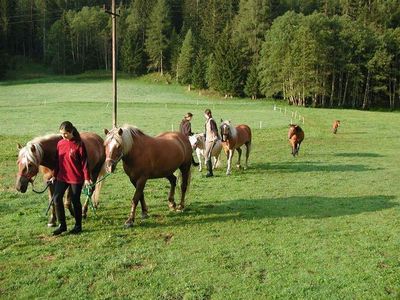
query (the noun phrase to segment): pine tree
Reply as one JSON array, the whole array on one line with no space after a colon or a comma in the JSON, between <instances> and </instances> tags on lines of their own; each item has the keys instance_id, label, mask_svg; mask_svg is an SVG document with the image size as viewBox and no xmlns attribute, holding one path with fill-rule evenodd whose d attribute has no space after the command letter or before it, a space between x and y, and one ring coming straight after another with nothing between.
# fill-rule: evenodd
<instances>
[{"instance_id":1,"label":"pine tree","mask_svg":"<svg viewBox=\"0 0 400 300\"><path fill-rule=\"evenodd\" d=\"M189 29L187 33L183 42L182 46L178 60L177 67L177 78L179 83L186 84L190 84L192 77L192 69L194 58L194 53L193 40L192 31Z\"/></svg>"},{"instance_id":2,"label":"pine tree","mask_svg":"<svg viewBox=\"0 0 400 300\"><path fill-rule=\"evenodd\" d=\"M167 5L165 0L158 0L150 16L149 25L147 31L146 30L147 38L145 44L145 48L146 52L149 57L149 67L158 70L163 76L164 66L164 60L166 56L165 51L168 47L169 41L170 28L169 9Z\"/></svg>"},{"instance_id":3,"label":"pine tree","mask_svg":"<svg viewBox=\"0 0 400 300\"><path fill-rule=\"evenodd\" d=\"M238 45L232 39L231 26L228 24L222 34L217 44L214 52L215 62L214 68L215 68L215 83L214 89L225 95L225 97L239 95L242 91L243 71L241 59L241 54Z\"/></svg>"},{"instance_id":4,"label":"pine tree","mask_svg":"<svg viewBox=\"0 0 400 300\"><path fill-rule=\"evenodd\" d=\"M257 69L258 65L257 61L254 61L250 67L250 71L247 77L246 82L244 89L244 91L245 95L252 98L252 99L256 99L257 97L260 93L259 88L258 71Z\"/></svg>"},{"instance_id":5,"label":"pine tree","mask_svg":"<svg viewBox=\"0 0 400 300\"><path fill-rule=\"evenodd\" d=\"M196 57L195 62L193 69L192 76L192 82L195 88L198 89L205 89L207 85L206 84L206 58L205 51L201 49Z\"/></svg>"},{"instance_id":6,"label":"pine tree","mask_svg":"<svg viewBox=\"0 0 400 300\"><path fill-rule=\"evenodd\" d=\"M135 76L139 75L143 73L143 50L141 46L140 39L140 33L132 30L128 30L124 37L123 43L121 47L121 67L123 71Z\"/></svg>"}]
</instances>

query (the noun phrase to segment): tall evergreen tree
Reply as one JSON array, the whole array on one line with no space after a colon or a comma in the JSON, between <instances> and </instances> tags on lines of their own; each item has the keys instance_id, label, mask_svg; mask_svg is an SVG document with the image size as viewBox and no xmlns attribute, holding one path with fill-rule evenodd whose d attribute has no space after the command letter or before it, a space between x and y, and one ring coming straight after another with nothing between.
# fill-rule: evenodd
<instances>
[{"instance_id":1,"label":"tall evergreen tree","mask_svg":"<svg viewBox=\"0 0 400 300\"><path fill-rule=\"evenodd\" d=\"M193 86L197 89L204 89L207 87L206 80L206 57L205 52L202 48L196 56L192 74L192 80Z\"/></svg>"},{"instance_id":2,"label":"tall evergreen tree","mask_svg":"<svg viewBox=\"0 0 400 300\"><path fill-rule=\"evenodd\" d=\"M179 83L186 84L190 84L192 80L192 65L193 67L195 53L194 52L194 44L192 32L189 28L187 33L183 42L182 46L178 60L177 67L177 77Z\"/></svg>"},{"instance_id":3,"label":"tall evergreen tree","mask_svg":"<svg viewBox=\"0 0 400 300\"><path fill-rule=\"evenodd\" d=\"M149 57L149 68L158 70L162 75L164 71L164 60L166 56L165 51L168 47L170 32L170 26L169 9L165 0L158 0L150 16L148 28L146 32L147 37L145 44L145 50Z\"/></svg>"},{"instance_id":4,"label":"tall evergreen tree","mask_svg":"<svg viewBox=\"0 0 400 300\"><path fill-rule=\"evenodd\" d=\"M237 43L234 42L232 38L232 28L229 23L224 30L216 46L214 53L215 60L214 64L215 78L215 82L213 88L218 91L226 97L240 95L243 88L243 75L242 58L240 50Z\"/></svg>"}]
</instances>

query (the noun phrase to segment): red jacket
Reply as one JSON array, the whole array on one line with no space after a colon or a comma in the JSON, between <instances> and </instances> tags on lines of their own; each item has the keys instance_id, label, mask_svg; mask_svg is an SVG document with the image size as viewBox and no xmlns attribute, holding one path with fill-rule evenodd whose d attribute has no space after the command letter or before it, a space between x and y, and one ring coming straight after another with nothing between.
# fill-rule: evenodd
<instances>
[{"instance_id":1,"label":"red jacket","mask_svg":"<svg viewBox=\"0 0 400 300\"><path fill-rule=\"evenodd\" d=\"M73 139L71 140L63 139L58 142L57 147L57 158L58 162L54 171L56 179L60 181L72 184L80 184L84 182L84 180L89 180L90 178L88 167L86 150L83 142L78 142Z\"/></svg>"}]
</instances>

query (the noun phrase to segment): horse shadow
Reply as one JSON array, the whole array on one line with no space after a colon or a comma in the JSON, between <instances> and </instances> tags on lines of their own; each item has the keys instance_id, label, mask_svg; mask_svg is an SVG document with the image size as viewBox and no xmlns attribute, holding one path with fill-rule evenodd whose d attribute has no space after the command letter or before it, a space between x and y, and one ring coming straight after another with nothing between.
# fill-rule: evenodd
<instances>
[{"instance_id":1,"label":"horse shadow","mask_svg":"<svg viewBox=\"0 0 400 300\"><path fill-rule=\"evenodd\" d=\"M343 197L296 196L277 198L238 199L211 204L193 203L188 211L183 214L169 216L182 221L176 220L178 223L182 222L186 225L195 222L199 223L220 222L224 222L232 220L252 220L274 218L294 218L321 219L335 217L355 215L364 213L380 211L399 206L399 204L393 201L396 197L395 196L379 195L369 196Z\"/></svg>"},{"instance_id":2,"label":"horse shadow","mask_svg":"<svg viewBox=\"0 0 400 300\"><path fill-rule=\"evenodd\" d=\"M275 171L291 173L296 172L300 172L304 173L309 172L360 172L381 170L384 168L371 168L366 165L362 164L329 164L317 162L288 162L286 163L254 163L248 171L257 173L259 169L260 170Z\"/></svg>"},{"instance_id":3,"label":"horse shadow","mask_svg":"<svg viewBox=\"0 0 400 300\"><path fill-rule=\"evenodd\" d=\"M335 156L342 157L355 157L372 158L379 157L383 157L385 156L380 154L374 153L362 153L356 152L354 153L339 153L335 154Z\"/></svg>"},{"instance_id":4,"label":"horse shadow","mask_svg":"<svg viewBox=\"0 0 400 300\"><path fill-rule=\"evenodd\" d=\"M320 219L357 215L363 213L375 212L393 208L400 205L394 201L396 197L392 195L369 195L367 196L341 197L298 196L270 198L248 199L242 198L231 200L211 203L193 202L182 213L172 212L164 212L150 213L150 218L145 220L141 220L138 214L135 224L142 228L153 228L173 226L187 226L193 224L221 223L235 221L250 221L270 219L291 218ZM120 208L115 208L114 212L96 216L93 221L98 225L86 230L89 232L103 231L105 227L122 229L125 219L125 215L120 214ZM125 235L125 231L121 231L121 235ZM158 206L164 206L161 202Z\"/></svg>"}]
</instances>

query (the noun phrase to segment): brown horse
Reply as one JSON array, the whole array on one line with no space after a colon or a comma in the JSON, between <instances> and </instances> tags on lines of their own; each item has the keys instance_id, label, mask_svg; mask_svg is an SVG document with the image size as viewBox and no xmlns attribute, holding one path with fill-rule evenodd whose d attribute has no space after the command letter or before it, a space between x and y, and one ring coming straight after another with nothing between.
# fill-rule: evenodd
<instances>
[{"instance_id":1,"label":"brown horse","mask_svg":"<svg viewBox=\"0 0 400 300\"><path fill-rule=\"evenodd\" d=\"M18 165L18 171L16 183L16 190L25 193L29 183L33 183L35 178L39 171L43 172L43 177L46 181L51 178L56 164L56 158L57 144L62 138L60 134L55 134L36 138L29 142L25 147L19 146L20 149L17 163ZM105 155L102 138L94 133L82 132L81 137L87 151L88 163L91 180L95 182L97 178L105 173L103 166L105 159ZM99 202L99 194L102 183L101 181L95 188L92 198L96 207ZM55 208L53 204L51 216L47 226L56 226L56 221ZM65 206L72 212L71 205L71 200L67 193ZM88 208L88 202L86 201L83 207L83 216L86 216ZM51 200L54 190L52 185L49 186L49 202Z\"/></svg>"},{"instance_id":2,"label":"brown horse","mask_svg":"<svg viewBox=\"0 0 400 300\"><path fill-rule=\"evenodd\" d=\"M332 131L335 135L337 132L337 130L340 125L340 120L335 120L333 123L332 127Z\"/></svg>"},{"instance_id":3,"label":"brown horse","mask_svg":"<svg viewBox=\"0 0 400 300\"><path fill-rule=\"evenodd\" d=\"M290 124L289 127L288 136L289 142L291 146L292 150L292 154L293 156L298 155L299 149L300 149L300 145L302 142L304 138L304 132L301 127L295 124Z\"/></svg>"},{"instance_id":4,"label":"brown horse","mask_svg":"<svg viewBox=\"0 0 400 300\"><path fill-rule=\"evenodd\" d=\"M132 126L127 125L120 128L115 128L110 131L105 129L106 138L104 143L106 155L106 172L113 172L118 162L122 159L125 172L136 189L132 201L131 211L129 217L125 223L125 227L129 227L133 226L136 208L139 201L141 202L142 210L142 217L147 217L147 207L144 198L144 191L145 185L148 179L161 178L166 177L169 181L171 186L168 198L170 210L176 208L174 197L177 178L173 173L179 168L182 176L181 189L181 201L177 209L183 211L185 195L189 183L192 160L192 149L187 137L178 132L165 132L155 137L151 137L145 134L139 129Z\"/></svg>"},{"instance_id":5,"label":"brown horse","mask_svg":"<svg viewBox=\"0 0 400 300\"><path fill-rule=\"evenodd\" d=\"M244 124L234 127L230 121L222 121L221 119L222 124L220 125L220 129L223 147L224 151L227 156L227 162L228 164L226 173L228 176L231 172L231 164L235 148L238 153L237 167L240 168L240 163L242 151L241 146L246 145L246 151L245 170L248 165L248 160L250 152L251 147L252 135L250 127Z\"/></svg>"}]
</instances>

